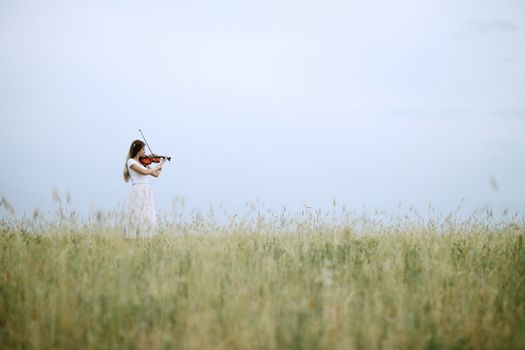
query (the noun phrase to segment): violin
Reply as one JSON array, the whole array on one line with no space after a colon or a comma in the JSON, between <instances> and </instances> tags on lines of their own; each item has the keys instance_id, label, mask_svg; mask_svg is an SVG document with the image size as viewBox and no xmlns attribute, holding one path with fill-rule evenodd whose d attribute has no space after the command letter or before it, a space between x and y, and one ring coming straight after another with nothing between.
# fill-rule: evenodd
<instances>
[{"instance_id":1,"label":"violin","mask_svg":"<svg viewBox=\"0 0 525 350\"><path fill-rule=\"evenodd\" d=\"M143 139L149 150L151 154L149 155L139 157L139 160L142 165L147 166L153 163L160 163L162 159L166 159L171 162L171 157L169 156L160 156L153 153L143 134L141 130L139 128L139 132L141 133Z\"/></svg>"},{"instance_id":2,"label":"violin","mask_svg":"<svg viewBox=\"0 0 525 350\"><path fill-rule=\"evenodd\" d=\"M152 155L148 155L140 157L139 158L140 163L145 166L147 166L153 163L160 163L161 161L161 159L167 159L169 162L171 159L171 157L167 156L161 156L153 154Z\"/></svg>"}]
</instances>

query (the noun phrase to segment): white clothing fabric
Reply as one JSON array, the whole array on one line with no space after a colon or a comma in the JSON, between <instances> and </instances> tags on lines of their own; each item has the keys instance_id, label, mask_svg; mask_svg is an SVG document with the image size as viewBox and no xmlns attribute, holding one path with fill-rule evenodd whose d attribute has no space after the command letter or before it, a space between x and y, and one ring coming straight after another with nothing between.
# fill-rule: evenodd
<instances>
[{"instance_id":1,"label":"white clothing fabric","mask_svg":"<svg viewBox=\"0 0 525 350\"><path fill-rule=\"evenodd\" d=\"M127 201L125 216L124 233L126 238L143 238L155 236L158 223L153 194L152 190L149 184L136 184L133 185Z\"/></svg>"},{"instance_id":2,"label":"white clothing fabric","mask_svg":"<svg viewBox=\"0 0 525 350\"><path fill-rule=\"evenodd\" d=\"M144 166L139 162L134 159L130 158L127 162L127 166L129 171L130 177L130 179L133 185L138 184L149 184L148 180L147 175L143 175L137 172L131 168L131 164L136 164L140 167L146 169L146 167Z\"/></svg>"},{"instance_id":3,"label":"white clothing fabric","mask_svg":"<svg viewBox=\"0 0 525 350\"><path fill-rule=\"evenodd\" d=\"M147 175L142 175L131 168L131 164L136 164L140 167L147 169L141 163L133 159L128 159L127 164L132 185L125 210L125 220L124 231L125 237L130 239L151 237L155 235L158 223L153 194Z\"/></svg>"}]
</instances>

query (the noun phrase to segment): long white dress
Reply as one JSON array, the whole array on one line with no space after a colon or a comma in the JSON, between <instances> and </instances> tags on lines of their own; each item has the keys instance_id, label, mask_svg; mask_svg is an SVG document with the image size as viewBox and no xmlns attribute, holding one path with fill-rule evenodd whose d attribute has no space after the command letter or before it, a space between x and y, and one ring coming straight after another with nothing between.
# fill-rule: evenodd
<instances>
[{"instance_id":1,"label":"long white dress","mask_svg":"<svg viewBox=\"0 0 525 350\"><path fill-rule=\"evenodd\" d=\"M127 202L125 212L125 218L124 233L126 238L139 238L150 237L155 236L158 223L153 194L147 176L142 175L131 168L131 164L135 164L146 169L141 163L133 159L129 159L127 164L130 175L132 186Z\"/></svg>"}]
</instances>

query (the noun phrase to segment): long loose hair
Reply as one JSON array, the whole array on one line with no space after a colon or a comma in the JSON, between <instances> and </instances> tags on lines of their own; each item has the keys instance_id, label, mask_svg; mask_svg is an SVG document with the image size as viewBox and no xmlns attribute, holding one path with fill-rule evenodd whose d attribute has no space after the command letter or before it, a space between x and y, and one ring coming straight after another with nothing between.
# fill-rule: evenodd
<instances>
[{"instance_id":1,"label":"long loose hair","mask_svg":"<svg viewBox=\"0 0 525 350\"><path fill-rule=\"evenodd\" d=\"M128 161L130 158L134 158L138 153L145 145L144 141L138 140L134 140L131 144L126 160L123 173L124 181L127 182L129 181L130 177L128 166Z\"/></svg>"}]
</instances>

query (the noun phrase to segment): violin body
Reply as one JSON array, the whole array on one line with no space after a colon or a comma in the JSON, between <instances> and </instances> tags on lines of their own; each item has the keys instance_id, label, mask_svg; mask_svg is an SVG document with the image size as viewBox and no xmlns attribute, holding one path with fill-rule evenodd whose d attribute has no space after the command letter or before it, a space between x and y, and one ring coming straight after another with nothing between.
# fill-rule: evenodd
<instances>
[{"instance_id":1,"label":"violin body","mask_svg":"<svg viewBox=\"0 0 525 350\"><path fill-rule=\"evenodd\" d=\"M139 157L139 160L142 165L147 166L153 163L160 163L162 159L167 159L169 162L172 158L168 156L160 156L153 153L143 134L141 130L139 128L139 131L143 137L144 141L148 148L151 153L150 155L143 156Z\"/></svg>"},{"instance_id":2,"label":"violin body","mask_svg":"<svg viewBox=\"0 0 525 350\"><path fill-rule=\"evenodd\" d=\"M148 155L140 157L139 158L140 163L145 166L147 166L153 163L160 163L162 159L167 159L169 162L171 159L171 157L167 156L161 156L153 154L152 155Z\"/></svg>"}]
</instances>

